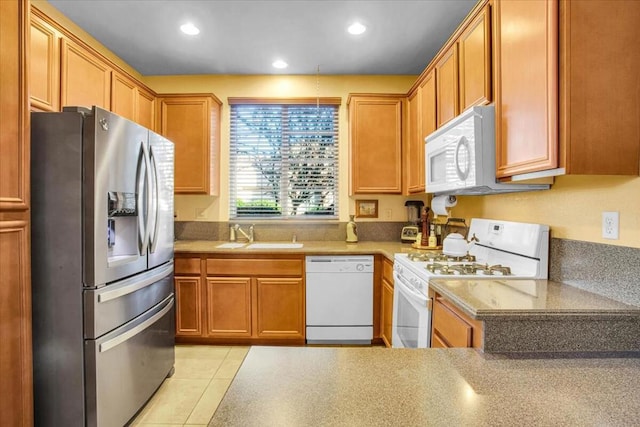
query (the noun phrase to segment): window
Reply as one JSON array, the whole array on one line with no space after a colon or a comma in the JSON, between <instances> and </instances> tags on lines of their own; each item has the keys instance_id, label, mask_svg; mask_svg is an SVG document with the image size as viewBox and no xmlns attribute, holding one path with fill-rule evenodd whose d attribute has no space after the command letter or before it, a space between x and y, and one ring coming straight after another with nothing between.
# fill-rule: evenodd
<instances>
[{"instance_id":1,"label":"window","mask_svg":"<svg viewBox=\"0 0 640 427\"><path fill-rule=\"evenodd\" d=\"M242 102L230 98L231 110L230 145L230 218L248 217L299 218L334 218L338 216L338 112L339 102L332 98L332 102L314 103L277 103Z\"/></svg>"}]
</instances>

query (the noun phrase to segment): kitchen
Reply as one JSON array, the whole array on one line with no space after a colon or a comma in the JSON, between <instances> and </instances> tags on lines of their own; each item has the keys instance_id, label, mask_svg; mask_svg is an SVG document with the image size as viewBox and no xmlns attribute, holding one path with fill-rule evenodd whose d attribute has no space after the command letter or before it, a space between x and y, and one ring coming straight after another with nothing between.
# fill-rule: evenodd
<instances>
[{"instance_id":1,"label":"kitchen","mask_svg":"<svg viewBox=\"0 0 640 427\"><path fill-rule=\"evenodd\" d=\"M640 230L638 199L628 195L637 194L640 186L637 176L569 175L557 177L550 191L471 197L460 196L454 214L466 218L490 218L548 224L552 230L551 251L551 263L555 255L565 255L575 252L603 252L614 259L636 259ZM137 77L158 93L177 93L181 92L204 93L212 92L220 99L225 100L229 97L258 96L306 96L315 98L317 91L315 76L271 76L267 77L221 76L170 76L143 77ZM220 148L220 188L218 197L202 196L176 196L178 220L186 228L200 227L213 240L227 240L220 232L216 238L217 222L222 223L220 229L226 230L228 198L224 186L228 179L223 161L228 154L225 142L228 126L223 107L220 133L222 140ZM391 77L369 76L349 77L320 75L320 96L341 96L345 102L349 93L407 93L416 80L416 76L397 76ZM622 281L616 281L620 287L604 279L593 285L574 272L585 265L571 258L574 269L558 268L557 277L596 288L590 290L602 292L613 297L623 295L627 302L638 304L637 284L634 280L633 265L623 267ZM404 223L404 195L377 195L362 197L369 199L378 198L380 212L385 222ZM620 212L620 235L618 240L604 240L601 236L601 214L604 210ZM340 155L340 182L348 182L347 132L341 132ZM361 241L373 240L369 230L377 230L376 220L357 219ZM349 198L346 188L340 192L341 206L354 206L356 197ZM341 129L348 128L345 108L340 111ZM340 209L340 222L347 222L349 210ZM261 225L265 229L267 225L257 224L258 237Z\"/></svg>"}]
</instances>

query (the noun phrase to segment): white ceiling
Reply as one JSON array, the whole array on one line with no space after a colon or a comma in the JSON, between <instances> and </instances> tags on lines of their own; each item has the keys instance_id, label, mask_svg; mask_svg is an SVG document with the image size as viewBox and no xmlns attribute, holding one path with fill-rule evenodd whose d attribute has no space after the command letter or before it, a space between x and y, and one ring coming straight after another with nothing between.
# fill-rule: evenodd
<instances>
[{"instance_id":1,"label":"white ceiling","mask_svg":"<svg viewBox=\"0 0 640 427\"><path fill-rule=\"evenodd\" d=\"M475 4L476 0L221 0L48 0L51 4L143 75L202 74L315 74L318 66L321 74L419 74L430 61ZM362 36L351 36L345 29L357 19L369 28ZM179 25L191 20L202 31L196 36L186 36L180 32ZM270 64L279 57L290 64L284 71L273 68Z\"/></svg>"}]
</instances>

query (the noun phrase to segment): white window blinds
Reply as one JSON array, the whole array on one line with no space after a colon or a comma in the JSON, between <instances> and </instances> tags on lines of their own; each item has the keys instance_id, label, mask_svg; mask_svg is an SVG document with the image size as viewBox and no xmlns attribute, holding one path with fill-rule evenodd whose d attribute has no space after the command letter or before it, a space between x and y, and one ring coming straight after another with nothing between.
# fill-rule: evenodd
<instances>
[{"instance_id":1,"label":"white window blinds","mask_svg":"<svg viewBox=\"0 0 640 427\"><path fill-rule=\"evenodd\" d=\"M317 218L338 217L338 105L294 104L235 104L231 104L230 140L230 217Z\"/></svg>"}]
</instances>

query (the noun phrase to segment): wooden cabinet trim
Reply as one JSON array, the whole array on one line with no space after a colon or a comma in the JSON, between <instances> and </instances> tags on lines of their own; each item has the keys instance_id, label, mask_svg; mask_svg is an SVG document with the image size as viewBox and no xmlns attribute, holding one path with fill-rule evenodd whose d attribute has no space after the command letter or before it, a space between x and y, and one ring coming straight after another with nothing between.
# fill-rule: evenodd
<instances>
[{"instance_id":1,"label":"wooden cabinet trim","mask_svg":"<svg viewBox=\"0 0 640 427\"><path fill-rule=\"evenodd\" d=\"M181 336L203 336L202 319L202 302L201 297L202 293L200 277L186 276L175 275L175 282L176 314L176 335Z\"/></svg>"},{"instance_id":2,"label":"wooden cabinet trim","mask_svg":"<svg viewBox=\"0 0 640 427\"><path fill-rule=\"evenodd\" d=\"M394 263L386 258L384 258L383 261L382 268L383 266L382 272L382 276L383 280L386 280L392 287L394 283L393 273Z\"/></svg>"},{"instance_id":3,"label":"wooden cabinet trim","mask_svg":"<svg viewBox=\"0 0 640 427\"><path fill-rule=\"evenodd\" d=\"M207 336L216 337L252 337L252 281L250 277L212 277L208 276L206 280L207 286L207 325L208 329ZM227 292L223 300L218 302L217 287L225 288ZM238 323L229 324L229 314L235 314L235 318L231 320ZM230 287L234 287L238 289L233 289L230 295ZM233 313L231 309L238 310ZM224 318L224 323L220 320Z\"/></svg>"},{"instance_id":4,"label":"wooden cabinet trim","mask_svg":"<svg viewBox=\"0 0 640 427\"><path fill-rule=\"evenodd\" d=\"M435 67L436 77L436 100L437 106L436 110L437 118L437 126L440 127L457 116L460 112L459 107L459 74L458 45L454 44L439 60ZM448 82L451 86L446 86Z\"/></svg>"},{"instance_id":5,"label":"wooden cabinet trim","mask_svg":"<svg viewBox=\"0 0 640 427\"><path fill-rule=\"evenodd\" d=\"M137 86L133 80L126 76L114 71L112 74L111 85L110 107L110 111L132 121L136 121L137 101ZM121 99L121 95L126 95L127 97ZM125 90L125 92L121 92L121 88Z\"/></svg>"},{"instance_id":6,"label":"wooden cabinet trim","mask_svg":"<svg viewBox=\"0 0 640 427\"><path fill-rule=\"evenodd\" d=\"M174 270L176 275L181 274L192 274L201 275L201 259L198 257L185 258L181 257L174 257Z\"/></svg>"},{"instance_id":7,"label":"wooden cabinet trim","mask_svg":"<svg viewBox=\"0 0 640 427\"><path fill-rule=\"evenodd\" d=\"M69 100L69 91L70 81L74 77L69 75L70 71L69 66L71 55L75 55L84 60L99 71L103 72L102 93L102 99L99 104L92 102L88 105L80 105L86 107L90 107L94 104L109 110L111 103L111 69L108 63L104 62L101 58L95 55L90 51L85 49L81 46L69 40L62 38L60 42L61 46L61 106L77 106L79 102Z\"/></svg>"},{"instance_id":8,"label":"wooden cabinet trim","mask_svg":"<svg viewBox=\"0 0 640 427\"><path fill-rule=\"evenodd\" d=\"M433 335L437 335L450 347L471 347L472 341L472 327L461 317L446 305L438 298L435 298L433 306Z\"/></svg>"}]
</instances>

